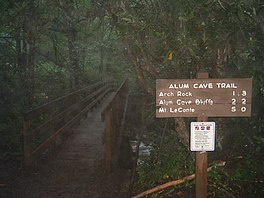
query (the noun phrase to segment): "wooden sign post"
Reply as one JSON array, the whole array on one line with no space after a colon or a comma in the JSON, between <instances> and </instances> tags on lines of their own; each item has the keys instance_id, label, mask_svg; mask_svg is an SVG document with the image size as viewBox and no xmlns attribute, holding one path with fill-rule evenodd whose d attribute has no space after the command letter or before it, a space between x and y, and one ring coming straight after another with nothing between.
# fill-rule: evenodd
<instances>
[{"instance_id":1,"label":"wooden sign post","mask_svg":"<svg viewBox=\"0 0 264 198\"><path fill-rule=\"evenodd\" d=\"M196 176L195 180L196 194L196 198L206 198L207 196L207 180L208 176L207 176L208 156L206 151L202 152L198 152L197 150L196 155L196 162L195 160L196 166ZM205 113L203 113L197 117L197 121L200 122L207 122L207 117ZM209 74L207 73L198 73L197 76L198 79L207 79L209 78Z\"/></svg>"},{"instance_id":2,"label":"wooden sign post","mask_svg":"<svg viewBox=\"0 0 264 198\"><path fill-rule=\"evenodd\" d=\"M156 118L175 117L196 117L198 122L207 122L207 117L247 117L251 116L252 81L252 78L219 79L209 79L209 76L207 72L202 72L197 74L197 79L179 79L177 80L161 79L156 80ZM207 151L196 151L196 198L205 198L207 195Z\"/></svg>"}]
</instances>

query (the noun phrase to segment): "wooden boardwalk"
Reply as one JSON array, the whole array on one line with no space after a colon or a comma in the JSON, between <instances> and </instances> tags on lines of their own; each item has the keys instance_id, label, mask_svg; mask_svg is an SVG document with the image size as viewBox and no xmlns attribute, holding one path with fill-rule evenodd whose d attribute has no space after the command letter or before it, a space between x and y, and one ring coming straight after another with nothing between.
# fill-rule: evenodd
<instances>
[{"instance_id":1,"label":"wooden boardwalk","mask_svg":"<svg viewBox=\"0 0 264 198\"><path fill-rule=\"evenodd\" d=\"M89 112L86 119L81 120L80 125L72 130L71 134L67 138L58 148L55 153L51 156L43 158L42 163L35 166L33 170L25 172L15 179L1 196L16 198L68 198L111 198L126 197L127 183L129 178L127 170L119 170L109 174L104 174L102 165L103 147L102 139L104 128L104 124L101 120L101 112L111 100L114 93L112 93L107 97L92 112Z\"/></svg>"}]
</instances>

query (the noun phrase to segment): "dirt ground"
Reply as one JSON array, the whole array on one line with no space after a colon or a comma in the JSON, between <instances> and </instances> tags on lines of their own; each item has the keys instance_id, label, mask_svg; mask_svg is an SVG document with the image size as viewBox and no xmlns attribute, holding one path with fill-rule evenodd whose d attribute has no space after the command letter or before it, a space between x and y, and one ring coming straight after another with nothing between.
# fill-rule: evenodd
<instances>
[{"instance_id":1,"label":"dirt ground","mask_svg":"<svg viewBox=\"0 0 264 198\"><path fill-rule=\"evenodd\" d=\"M81 198L87 198L85 197L98 198L110 197L117 198L126 198L128 189L130 173L129 170L123 169L118 169L109 174L104 174L101 166L90 168L91 167L84 168L80 168L76 163L69 167L65 167L62 163L58 168L56 168L54 164L55 160L53 157L33 167L29 170L26 170L21 167L20 161L6 160L1 162L0 169L0 197L7 198ZM57 170L59 169L64 169L63 173Z\"/></svg>"}]
</instances>

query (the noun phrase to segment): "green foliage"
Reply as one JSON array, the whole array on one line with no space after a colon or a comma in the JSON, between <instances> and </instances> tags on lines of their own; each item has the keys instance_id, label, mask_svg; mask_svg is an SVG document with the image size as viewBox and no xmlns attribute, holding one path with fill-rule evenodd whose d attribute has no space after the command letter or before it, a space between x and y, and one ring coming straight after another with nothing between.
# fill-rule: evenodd
<instances>
[{"instance_id":1,"label":"green foliage","mask_svg":"<svg viewBox=\"0 0 264 198\"><path fill-rule=\"evenodd\" d=\"M143 164L139 166L138 171L139 176L138 177L138 185L143 188L147 187L149 188L159 184L165 183L169 181L175 180L189 175L194 172L194 163L192 158L191 158L189 149L187 148L177 141L177 137L173 131L171 131L170 134L166 135L163 140L164 142L161 148L159 145L161 139L157 138L150 156L143 158ZM183 185L188 185L187 183Z\"/></svg>"},{"instance_id":2,"label":"green foliage","mask_svg":"<svg viewBox=\"0 0 264 198\"><path fill-rule=\"evenodd\" d=\"M212 78L230 78L253 77L253 103L252 118L246 119L237 119L233 122L225 121L219 124L220 132L216 134L219 140L228 141L228 145L224 144L223 153L216 151L224 159L228 159L233 163L235 157L242 156L244 163L235 163L233 167L228 167L224 169L219 168L210 173L211 183L210 190L211 196L220 197L232 197L248 197L252 191L255 197L259 197L261 193L259 184L263 181L263 176L259 179L262 170L259 166L264 164L257 159L262 159L259 154L263 149L262 135L263 125L264 61L263 51L264 51L263 11L264 3L258 0L218 1L213 0L201 1L174 1L170 0L160 1L152 1L128 1L125 6L120 6L120 12L115 12L119 19L118 30L120 35L126 40L131 40L130 47L135 61L140 64L146 81L150 85L154 85L155 78L148 74L144 67L146 63L144 56L149 57L149 61L158 73L158 77L171 79L195 77L196 72L202 67L206 69ZM175 177L179 173L169 172L170 164L179 166L176 162L173 154L171 159L164 154L162 164L156 163L155 158L157 152L156 148L150 157L139 171L139 185L151 187L158 183L164 183L164 175ZM156 143L157 131L151 134L150 139ZM141 46L145 48L145 55L140 48L139 34L142 38ZM173 54L172 60L168 60L169 51ZM233 151L244 151L245 154L238 153L234 154ZM257 190L254 190L254 185L257 181ZM157 121L154 128L159 128ZM231 128L225 131L221 128ZM229 177L236 178L235 180L229 179ZM185 156L181 156L185 162ZM176 145L170 144L172 148ZM232 133L237 134L232 137ZM220 136L224 134L225 138Z\"/></svg>"},{"instance_id":3,"label":"green foliage","mask_svg":"<svg viewBox=\"0 0 264 198\"><path fill-rule=\"evenodd\" d=\"M215 197L245 197L249 196L256 197L260 197L263 193L263 184L264 176L263 178L264 164L263 154L264 148L264 142L263 138L262 129L259 122L252 122L252 123L244 125L240 122L241 128L236 133L235 137L229 137L232 143L229 146L225 145L226 149L225 153L219 155L225 155L226 161L226 165L227 166L215 169L209 173L209 192L210 196Z\"/></svg>"},{"instance_id":4,"label":"green foliage","mask_svg":"<svg viewBox=\"0 0 264 198\"><path fill-rule=\"evenodd\" d=\"M1 137L0 142L0 147L1 157L12 156L16 155L19 156L22 154L22 147L21 142L22 134L20 133L21 129L22 128L17 126L19 123L21 127L22 123L22 117L17 117L19 118L13 119L1 120L0 129L0 133Z\"/></svg>"},{"instance_id":5,"label":"green foliage","mask_svg":"<svg viewBox=\"0 0 264 198\"><path fill-rule=\"evenodd\" d=\"M36 80L35 84L36 88L35 93L35 98L34 102L35 102L34 106L39 106L37 105L43 104L49 101L60 97L66 93L70 93L70 84L69 75L66 70L65 68L62 68L52 64L42 61L40 61L39 64L36 69Z\"/></svg>"},{"instance_id":6,"label":"green foliage","mask_svg":"<svg viewBox=\"0 0 264 198\"><path fill-rule=\"evenodd\" d=\"M254 136L254 140L256 141L256 152L260 154L264 152L264 137L262 136ZM263 121L262 126L263 127L264 127L263 123L264 123Z\"/></svg>"},{"instance_id":7,"label":"green foliage","mask_svg":"<svg viewBox=\"0 0 264 198\"><path fill-rule=\"evenodd\" d=\"M209 172L208 177L209 191L208 193L210 197L228 197L226 196L235 197L247 197L250 193L250 196L255 197L259 197L263 192L263 177L264 165L263 160L256 160L255 157L250 156L246 156L236 160L230 161L231 165L227 164L227 168L217 168L212 170L214 171Z\"/></svg>"},{"instance_id":8,"label":"green foliage","mask_svg":"<svg viewBox=\"0 0 264 198\"><path fill-rule=\"evenodd\" d=\"M22 150L21 143L21 131L23 111L23 101L25 100L24 95L23 89L19 83L19 77L15 70L14 66L10 63L6 63L6 65L1 65L2 69L0 72L0 104L0 150L1 156L5 156L10 154L14 154L16 155L21 154Z\"/></svg>"},{"instance_id":9,"label":"green foliage","mask_svg":"<svg viewBox=\"0 0 264 198\"><path fill-rule=\"evenodd\" d=\"M90 1L85 0L77 1L60 1L40 0L34 1L20 0L18 1L1 1L1 20L0 37L1 95L0 108L1 152L21 152L21 141L23 113L29 109L45 103L62 96L72 91L76 85L82 87L99 80L109 78L121 79L133 72L128 70L122 54L122 46L119 40L119 36L113 30L107 11L107 6L106 2Z\"/></svg>"}]
</instances>

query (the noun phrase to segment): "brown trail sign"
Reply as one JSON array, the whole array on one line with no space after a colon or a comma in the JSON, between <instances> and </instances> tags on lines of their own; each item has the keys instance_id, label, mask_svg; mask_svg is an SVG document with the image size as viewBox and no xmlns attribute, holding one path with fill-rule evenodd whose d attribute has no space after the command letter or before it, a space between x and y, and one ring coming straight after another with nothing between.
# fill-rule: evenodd
<instances>
[{"instance_id":1,"label":"brown trail sign","mask_svg":"<svg viewBox=\"0 0 264 198\"><path fill-rule=\"evenodd\" d=\"M238 79L188 79L174 80L160 79L156 80L156 117L197 117L200 115L205 114L209 117L249 117L251 114L251 106L252 84L252 78L240 78Z\"/></svg>"},{"instance_id":2,"label":"brown trail sign","mask_svg":"<svg viewBox=\"0 0 264 198\"><path fill-rule=\"evenodd\" d=\"M252 78L222 79L208 79L208 73L198 73L198 79L184 79L176 80L160 79L156 80L156 118L173 117L197 117L198 122L207 122L207 117L247 117L251 116L252 86ZM207 154L206 150L201 152L196 152L196 198L205 198L207 195Z\"/></svg>"}]
</instances>

